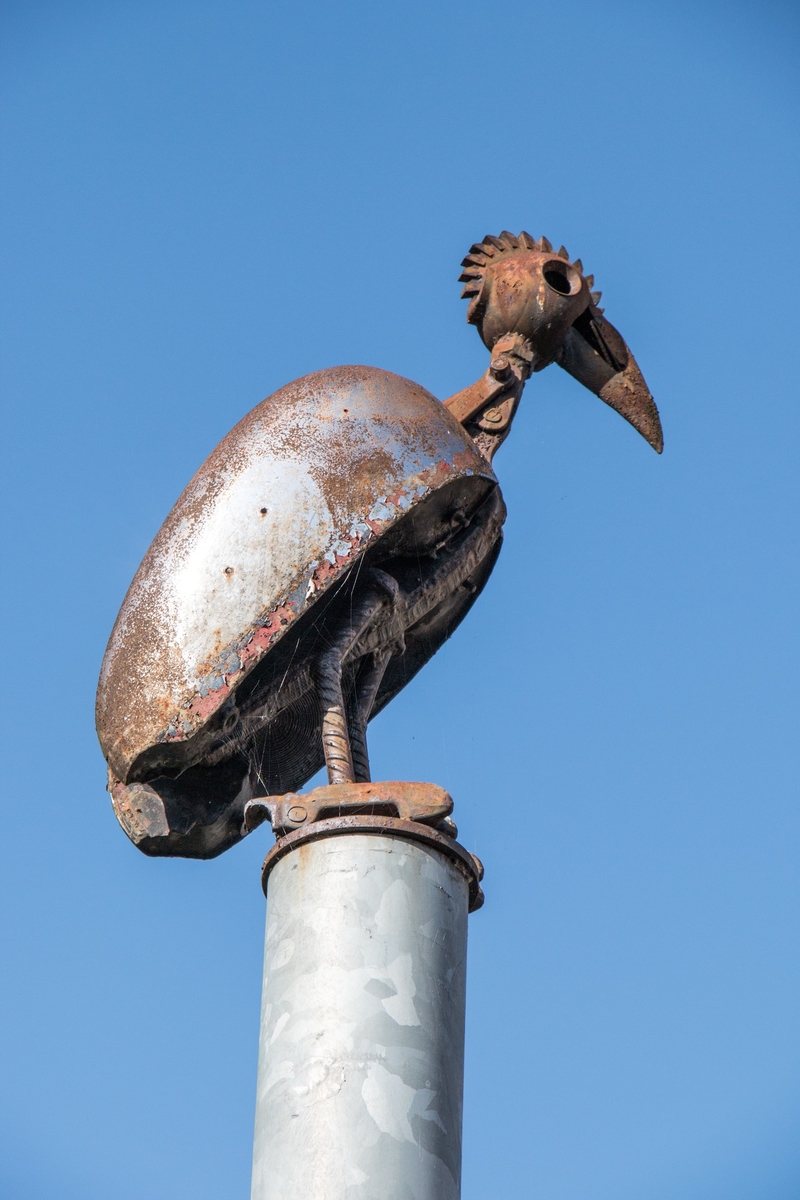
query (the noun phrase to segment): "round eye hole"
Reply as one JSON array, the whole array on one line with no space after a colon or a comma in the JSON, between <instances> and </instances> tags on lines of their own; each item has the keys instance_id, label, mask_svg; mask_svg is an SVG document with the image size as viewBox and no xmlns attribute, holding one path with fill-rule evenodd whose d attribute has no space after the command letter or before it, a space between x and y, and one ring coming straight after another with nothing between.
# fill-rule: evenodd
<instances>
[{"instance_id":1,"label":"round eye hole","mask_svg":"<svg viewBox=\"0 0 800 1200\"><path fill-rule=\"evenodd\" d=\"M577 294L581 286L581 276L571 265L558 259L547 262L544 266L543 271L544 278L549 287L558 294L564 296L571 296Z\"/></svg>"}]
</instances>

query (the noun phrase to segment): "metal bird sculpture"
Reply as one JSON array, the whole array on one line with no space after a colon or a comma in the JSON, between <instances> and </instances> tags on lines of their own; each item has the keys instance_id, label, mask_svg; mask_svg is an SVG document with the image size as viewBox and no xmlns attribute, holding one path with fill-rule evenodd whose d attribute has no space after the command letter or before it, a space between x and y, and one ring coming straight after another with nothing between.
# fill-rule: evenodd
<instances>
[{"instance_id":1,"label":"metal bird sculpture","mask_svg":"<svg viewBox=\"0 0 800 1200\"><path fill-rule=\"evenodd\" d=\"M468 312L492 358L480 380L442 403L416 383L382 370L357 366L324 370L294 381L263 401L232 430L200 468L161 527L127 593L104 656L97 698L97 729L108 764L112 803L125 832L145 854L208 858L223 852L265 817L281 832L309 818L309 805L296 804L296 791L325 763L330 787L318 789L313 814L347 810L347 802L381 804L381 785L369 784L366 723L404 687L464 618L483 587L499 554L505 509L491 459L507 435L528 376L555 362L627 419L659 454L664 446L658 412L634 358L618 331L607 321L581 263L543 239L503 232L474 245L462 263ZM409 799L411 816L443 828L452 805L444 792L426 814Z\"/></svg>"}]
</instances>

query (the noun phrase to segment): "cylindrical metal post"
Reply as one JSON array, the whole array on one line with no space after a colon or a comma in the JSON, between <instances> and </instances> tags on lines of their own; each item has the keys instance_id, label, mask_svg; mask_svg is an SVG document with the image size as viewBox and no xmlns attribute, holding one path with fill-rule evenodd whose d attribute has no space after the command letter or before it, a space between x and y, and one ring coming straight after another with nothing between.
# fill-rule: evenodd
<instances>
[{"instance_id":1,"label":"cylindrical metal post","mask_svg":"<svg viewBox=\"0 0 800 1200\"><path fill-rule=\"evenodd\" d=\"M460 1182L467 924L471 882L463 864L430 842L367 829L303 841L275 861L267 879L268 909L259 1062L252 1200L459 1200Z\"/></svg>"}]
</instances>

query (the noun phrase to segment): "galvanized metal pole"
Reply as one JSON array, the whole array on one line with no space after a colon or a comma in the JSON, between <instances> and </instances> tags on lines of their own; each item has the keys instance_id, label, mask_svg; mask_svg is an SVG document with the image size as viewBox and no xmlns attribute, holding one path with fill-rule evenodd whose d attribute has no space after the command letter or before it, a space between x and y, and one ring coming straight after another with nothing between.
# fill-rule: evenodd
<instances>
[{"instance_id":1,"label":"galvanized metal pole","mask_svg":"<svg viewBox=\"0 0 800 1200\"><path fill-rule=\"evenodd\" d=\"M459 1200L460 1184L467 929L468 909L479 904L479 864L451 839L416 823L365 818L359 828L343 829L344 821L319 822L313 837L292 834L286 847L266 862L267 920L252 1191L252 1200Z\"/></svg>"}]
</instances>

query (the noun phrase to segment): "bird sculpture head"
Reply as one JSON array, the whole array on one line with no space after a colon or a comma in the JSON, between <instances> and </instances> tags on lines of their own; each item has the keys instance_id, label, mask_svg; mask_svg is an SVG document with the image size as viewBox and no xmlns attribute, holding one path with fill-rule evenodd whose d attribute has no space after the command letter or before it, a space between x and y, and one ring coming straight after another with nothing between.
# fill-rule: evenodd
<instances>
[{"instance_id":1,"label":"bird sculpture head","mask_svg":"<svg viewBox=\"0 0 800 1200\"><path fill-rule=\"evenodd\" d=\"M505 508L491 458L508 433L527 378L555 362L630 421L659 453L663 445L658 412L627 344L604 316L583 265L545 240L504 232L474 245L462 264L469 317L492 355L488 369L475 383L441 402L416 383L373 367L337 367L295 380L264 400L242 419L201 466L168 515L131 583L109 640L98 685L97 722L115 813L129 837L145 854L212 857L240 840L266 812L275 828L290 828L294 814L312 811L290 798L324 764L330 781L314 812L356 803L370 781L365 726L419 670L465 617L487 580L500 550ZM450 810L440 797L430 809L431 822Z\"/></svg>"},{"instance_id":2,"label":"bird sculpture head","mask_svg":"<svg viewBox=\"0 0 800 1200\"><path fill-rule=\"evenodd\" d=\"M599 306L602 293L593 290L594 276L585 274L580 258L572 262L563 244L556 252L546 237L537 241L525 231L516 236L505 230L498 236L489 235L472 246L462 265L463 297L469 298L467 321L476 326L485 345L491 352L502 339L515 335L528 345L530 370L536 372L555 362L627 419L659 454L663 448L663 437L657 408L629 348Z\"/></svg>"}]
</instances>

